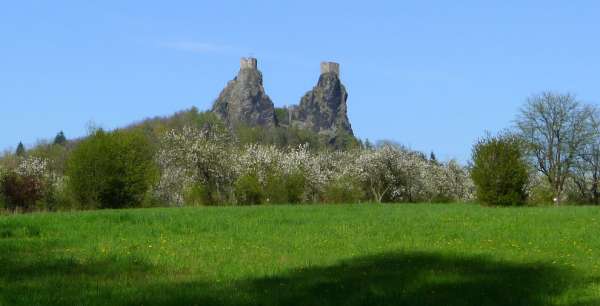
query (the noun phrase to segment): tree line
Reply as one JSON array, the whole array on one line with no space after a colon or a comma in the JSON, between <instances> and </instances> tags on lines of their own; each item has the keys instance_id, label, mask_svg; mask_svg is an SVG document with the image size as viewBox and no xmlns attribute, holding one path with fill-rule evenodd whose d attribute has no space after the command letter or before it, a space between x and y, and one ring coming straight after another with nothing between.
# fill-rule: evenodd
<instances>
[{"instance_id":1,"label":"tree line","mask_svg":"<svg viewBox=\"0 0 600 306\"><path fill-rule=\"evenodd\" d=\"M469 200L473 190L466 168L455 161L440 162L423 154L392 143L372 144L368 141L360 141L349 135L329 136L291 127L268 129L244 126L228 127L213 113L192 109L167 118L153 118L112 132L92 127L85 138L68 140L61 131L53 142L42 142L27 151L21 144L16 152L7 152L0 160L0 205L11 211L56 210L196 205L232 205L298 203L416 202L444 202Z\"/></svg>"},{"instance_id":2,"label":"tree line","mask_svg":"<svg viewBox=\"0 0 600 306\"><path fill-rule=\"evenodd\" d=\"M473 146L471 175L477 188L477 198L484 202L494 204L517 205L529 202L538 203L562 203L599 204L600 198L598 187L600 180L600 114L596 106L579 101L575 95L568 93L542 92L527 99L514 122L514 126L498 135L488 135L481 139Z\"/></svg>"},{"instance_id":3,"label":"tree line","mask_svg":"<svg viewBox=\"0 0 600 306\"><path fill-rule=\"evenodd\" d=\"M181 112L167 118L153 118L113 132L93 127L85 138L68 140L61 131L52 142L42 142L28 150L20 143L15 152L6 152L0 159L0 207L12 211L56 210L197 205L233 205L297 203L422 202L476 202L494 205L514 205L560 203L598 204L600 200L600 116L595 106L583 103L571 94L544 92L527 99L511 127L496 135L489 134L477 140L473 147L472 160L464 166L453 160L440 163L432 152L429 156L390 142L381 142L375 145L355 139L350 135L337 135L333 138L290 127L271 129L242 126L228 128L214 113L192 110Z\"/></svg>"}]
</instances>

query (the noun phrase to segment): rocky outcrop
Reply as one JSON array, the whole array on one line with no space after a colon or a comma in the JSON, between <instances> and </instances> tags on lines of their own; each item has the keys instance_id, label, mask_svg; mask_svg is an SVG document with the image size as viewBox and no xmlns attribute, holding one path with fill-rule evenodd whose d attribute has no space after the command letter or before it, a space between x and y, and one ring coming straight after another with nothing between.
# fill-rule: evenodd
<instances>
[{"instance_id":1,"label":"rocky outcrop","mask_svg":"<svg viewBox=\"0 0 600 306\"><path fill-rule=\"evenodd\" d=\"M334 135L344 132L354 135L347 114L347 106L346 101L348 96L345 88L341 82L339 76L339 64L329 62L325 62L321 64L321 73L317 85L303 96L298 106L292 108L292 125L306 128L318 133Z\"/></svg>"},{"instance_id":2,"label":"rocky outcrop","mask_svg":"<svg viewBox=\"0 0 600 306\"><path fill-rule=\"evenodd\" d=\"M257 68L257 61L253 58L242 58L239 72L237 76L226 85L213 105L212 111L221 117L225 123L232 127L241 124L251 126L257 126L270 127L276 125L273 103L266 93L263 87L263 81L261 72Z\"/></svg>"}]
</instances>

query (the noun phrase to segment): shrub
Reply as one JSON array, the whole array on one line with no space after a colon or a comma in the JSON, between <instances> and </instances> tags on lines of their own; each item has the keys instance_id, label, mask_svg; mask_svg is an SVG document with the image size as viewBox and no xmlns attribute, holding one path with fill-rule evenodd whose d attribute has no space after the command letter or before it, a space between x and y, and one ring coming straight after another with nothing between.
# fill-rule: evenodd
<instances>
[{"instance_id":1,"label":"shrub","mask_svg":"<svg viewBox=\"0 0 600 306\"><path fill-rule=\"evenodd\" d=\"M359 182L350 177L343 177L338 179L328 182L324 189L322 198L323 202L328 203L355 203L360 202L364 199L365 195L361 187Z\"/></svg>"},{"instance_id":2,"label":"shrub","mask_svg":"<svg viewBox=\"0 0 600 306\"><path fill-rule=\"evenodd\" d=\"M30 211L35 207L37 201L41 200L44 194L44 186L42 181L34 176L28 175L21 175L15 172L11 172L3 176L2 180L0 181L1 191L4 196L6 202L5 204L7 209L13 211L17 210Z\"/></svg>"},{"instance_id":3,"label":"shrub","mask_svg":"<svg viewBox=\"0 0 600 306\"><path fill-rule=\"evenodd\" d=\"M520 205L524 204L527 198L526 189L528 182L528 165L525 159L520 140L514 136L506 135L488 136L479 140L473 147L471 176L476 188L476 198L483 203L494 205Z\"/></svg>"},{"instance_id":4,"label":"shrub","mask_svg":"<svg viewBox=\"0 0 600 306\"><path fill-rule=\"evenodd\" d=\"M235 183L235 190L236 202L239 204L245 205L260 204L264 202L265 195L264 194L258 178L255 174L250 173L240 176Z\"/></svg>"},{"instance_id":5,"label":"shrub","mask_svg":"<svg viewBox=\"0 0 600 306\"><path fill-rule=\"evenodd\" d=\"M184 203L189 206L198 206L206 204L210 204L206 191L205 187L201 184L194 184L185 191L184 196Z\"/></svg>"},{"instance_id":6,"label":"shrub","mask_svg":"<svg viewBox=\"0 0 600 306\"><path fill-rule=\"evenodd\" d=\"M122 131L106 132L98 130L80 143L74 150L68 161L67 172L70 187L79 201L84 207L101 208L111 208L134 207L140 206L144 200L147 192L155 180L157 171L153 158L153 151L147 138L140 132L130 132Z\"/></svg>"},{"instance_id":7,"label":"shrub","mask_svg":"<svg viewBox=\"0 0 600 306\"><path fill-rule=\"evenodd\" d=\"M292 172L285 176L285 180L284 184L285 188L286 203L292 203L290 204L301 203L303 200L303 196L305 192L306 178L304 174L300 171Z\"/></svg>"},{"instance_id":8,"label":"shrub","mask_svg":"<svg viewBox=\"0 0 600 306\"><path fill-rule=\"evenodd\" d=\"M19 158L16 162L16 166L8 169L4 169L0 171L0 193L3 197L4 207L12 211L20 210L23 211L30 211L39 206L48 209L48 205L52 200L53 192L52 187L52 179L54 176L49 173L47 160L35 157L28 157L26 158Z\"/></svg>"}]
</instances>

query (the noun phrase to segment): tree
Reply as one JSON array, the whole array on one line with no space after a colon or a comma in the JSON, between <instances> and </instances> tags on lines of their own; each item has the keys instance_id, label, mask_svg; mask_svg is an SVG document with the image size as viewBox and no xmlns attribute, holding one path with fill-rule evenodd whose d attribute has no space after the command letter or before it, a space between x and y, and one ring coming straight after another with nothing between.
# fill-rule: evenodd
<instances>
[{"instance_id":1,"label":"tree","mask_svg":"<svg viewBox=\"0 0 600 306\"><path fill-rule=\"evenodd\" d=\"M473 148L472 155L472 160L471 177L476 187L476 198L483 203L494 205L520 205L526 202L526 188L528 181L528 166L521 142L517 137L509 135L491 136L489 135L477 141Z\"/></svg>"},{"instance_id":2,"label":"tree","mask_svg":"<svg viewBox=\"0 0 600 306\"><path fill-rule=\"evenodd\" d=\"M19 142L15 153L16 155L21 157L25 155L26 151L24 146L22 142Z\"/></svg>"},{"instance_id":3,"label":"tree","mask_svg":"<svg viewBox=\"0 0 600 306\"><path fill-rule=\"evenodd\" d=\"M0 178L0 191L5 196L7 207L10 210L22 209L25 211L29 211L34 207L36 202L42 198L43 194L43 187L42 182L33 176L25 176L12 172L11 172Z\"/></svg>"},{"instance_id":4,"label":"tree","mask_svg":"<svg viewBox=\"0 0 600 306\"><path fill-rule=\"evenodd\" d=\"M140 132L129 132L125 131L105 132L101 129L96 131L76 147L68 161L67 168L67 174L70 186L80 202L85 206L104 208L138 207L143 201L145 196L157 177L157 168L153 159L153 151L147 138Z\"/></svg>"},{"instance_id":5,"label":"tree","mask_svg":"<svg viewBox=\"0 0 600 306\"><path fill-rule=\"evenodd\" d=\"M432 151L431 151L429 159L432 162L437 163L437 158L434 152Z\"/></svg>"},{"instance_id":6,"label":"tree","mask_svg":"<svg viewBox=\"0 0 600 306\"><path fill-rule=\"evenodd\" d=\"M6 208L13 211L19 209L25 211L31 211L41 199L45 196L51 182L48 181L47 164L45 159L35 158L24 158L20 159L18 166L12 169L7 169L0 174L0 194L2 194L6 203Z\"/></svg>"},{"instance_id":7,"label":"tree","mask_svg":"<svg viewBox=\"0 0 600 306\"><path fill-rule=\"evenodd\" d=\"M594 112L592 123L592 128L596 131L596 135L590 142L586 144L578 155L577 161L575 163L572 177L575 184L580 193L580 199L587 203L600 204L600 118L597 112Z\"/></svg>"},{"instance_id":8,"label":"tree","mask_svg":"<svg viewBox=\"0 0 600 306\"><path fill-rule=\"evenodd\" d=\"M203 191L203 204L219 204L229 202L231 198L233 183L235 179L234 167L235 159L232 155L232 150L228 135L213 134L209 131L187 126L180 130L171 130L162 136L156 156L161 174L157 190L160 197L171 204L184 205L186 191L194 186L201 187Z\"/></svg>"},{"instance_id":9,"label":"tree","mask_svg":"<svg viewBox=\"0 0 600 306\"><path fill-rule=\"evenodd\" d=\"M597 131L593 130L592 120L595 110L591 106L583 105L571 94L559 94L551 92L545 92L530 97L522 109L516 123L521 138L525 140L527 151L534 161L536 169L544 175L552 188L554 200L557 204L561 201L566 180L571 174L579 154L597 135Z\"/></svg>"},{"instance_id":10,"label":"tree","mask_svg":"<svg viewBox=\"0 0 600 306\"><path fill-rule=\"evenodd\" d=\"M65 145L67 141L66 137L65 136L63 131L60 131L56 136L54 139L54 140L53 144L58 145Z\"/></svg>"}]
</instances>

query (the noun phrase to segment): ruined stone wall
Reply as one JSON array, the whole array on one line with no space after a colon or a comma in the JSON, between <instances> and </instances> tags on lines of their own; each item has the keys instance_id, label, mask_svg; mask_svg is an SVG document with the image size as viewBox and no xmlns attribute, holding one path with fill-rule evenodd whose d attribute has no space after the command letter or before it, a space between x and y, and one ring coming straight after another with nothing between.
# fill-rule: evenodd
<instances>
[{"instance_id":1,"label":"ruined stone wall","mask_svg":"<svg viewBox=\"0 0 600 306\"><path fill-rule=\"evenodd\" d=\"M240 59L240 69L257 69L257 59L255 58L249 57L245 57Z\"/></svg>"},{"instance_id":2,"label":"ruined stone wall","mask_svg":"<svg viewBox=\"0 0 600 306\"><path fill-rule=\"evenodd\" d=\"M330 73L334 73L337 75L339 75L339 64L334 62L321 62L320 69L321 67L321 74Z\"/></svg>"}]
</instances>

